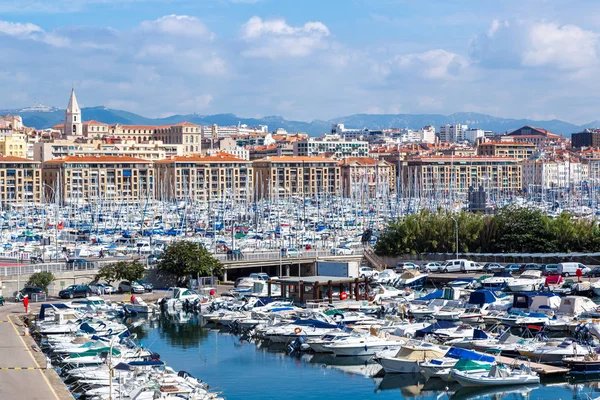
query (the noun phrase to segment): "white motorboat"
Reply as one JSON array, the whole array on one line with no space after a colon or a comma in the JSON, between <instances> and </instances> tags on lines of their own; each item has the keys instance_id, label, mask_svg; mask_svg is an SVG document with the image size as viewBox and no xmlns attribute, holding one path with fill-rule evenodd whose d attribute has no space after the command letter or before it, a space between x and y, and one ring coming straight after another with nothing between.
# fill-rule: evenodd
<instances>
[{"instance_id":1,"label":"white motorboat","mask_svg":"<svg viewBox=\"0 0 600 400\"><path fill-rule=\"evenodd\" d=\"M127 303L123 306L128 312L132 312L145 314L152 313L158 310L158 307L154 304L147 304L140 296L135 296L135 301L132 303Z\"/></svg>"},{"instance_id":2,"label":"white motorboat","mask_svg":"<svg viewBox=\"0 0 600 400\"><path fill-rule=\"evenodd\" d=\"M543 346L533 346L528 349L518 350L521 355L537 362L553 364L558 364L562 362L563 358L567 357L578 356L593 354L593 351L590 347L581 345L571 339L566 339L559 343L555 342L550 342Z\"/></svg>"},{"instance_id":3,"label":"white motorboat","mask_svg":"<svg viewBox=\"0 0 600 400\"><path fill-rule=\"evenodd\" d=\"M541 276L541 271L535 270L529 270L523 272L519 277L512 280L507 283L507 287L510 291L515 292L521 292L534 291L544 287L545 278Z\"/></svg>"},{"instance_id":4,"label":"white motorboat","mask_svg":"<svg viewBox=\"0 0 600 400\"><path fill-rule=\"evenodd\" d=\"M318 338L312 338L307 340L306 343L310 349L316 353L331 353L331 350L325 347L325 345L332 343L332 342L352 335L351 333L343 331L339 331L324 335Z\"/></svg>"},{"instance_id":5,"label":"white motorboat","mask_svg":"<svg viewBox=\"0 0 600 400\"><path fill-rule=\"evenodd\" d=\"M407 342L401 339L389 339L385 337L381 337L368 334L356 334L332 341L328 344L323 344L323 347L337 356L371 356L382 350L399 350L401 346Z\"/></svg>"},{"instance_id":6,"label":"white motorboat","mask_svg":"<svg viewBox=\"0 0 600 400\"><path fill-rule=\"evenodd\" d=\"M379 356L374 359L384 368L386 373L417 373L421 371L420 366L420 362L443 357L451 347L443 346L439 346L429 343L423 342L421 343L403 345L394 357L384 356Z\"/></svg>"},{"instance_id":7,"label":"white motorboat","mask_svg":"<svg viewBox=\"0 0 600 400\"><path fill-rule=\"evenodd\" d=\"M517 368L512 369L496 364L489 371L481 372L465 371L451 370L451 377L465 387L507 386L514 385L536 384L539 383L540 379L537 373L533 372L530 367L524 364Z\"/></svg>"}]
</instances>

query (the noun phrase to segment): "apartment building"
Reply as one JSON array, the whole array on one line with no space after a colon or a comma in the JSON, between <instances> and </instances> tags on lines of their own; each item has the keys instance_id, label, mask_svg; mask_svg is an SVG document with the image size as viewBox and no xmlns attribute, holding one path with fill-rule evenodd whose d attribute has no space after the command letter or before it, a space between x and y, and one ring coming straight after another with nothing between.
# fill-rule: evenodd
<instances>
[{"instance_id":1,"label":"apartment building","mask_svg":"<svg viewBox=\"0 0 600 400\"><path fill-rule=\"evenodd\" d=\"M432 195L437 194L444 195L449 193L466 194L470 187L477 188L481 186L487 191L502 191L508 193L513 193L522 190L522 168L516 159L503 157L458 157L438 156L414 157L406 161L402 168L402 179L403 185L414 193L419 193L423 195Z\"/></svg>"},{"instance_id":2,"label":"apartment building","mask_svg":"<svg viewBox=\"0 0 600 400\"><path fill-rule=\"evenodd\" d=\"M252 162L222 152L208 156L197 155L181 156L155 162L157 183L156 188L156 199L172 201L185 200L207 201L214 200L243 200L248 201L252 200L253 178Z\"/></svg>"},{"instance_id":3,"label":"apartment building","mask_svg":"<svg viewBox=\"0 0 600 400\"><path fill-rule=\"evenodd\" d=\"M536 144L532 143L524 142L500 141L491 141L485 142L486 141L478 143L477 148L477 155L484 157L492 156L493 157L505 157L514 158L518 160L525 160L532 156L536 150Z\"/></svg>"},{"instance_id":4,"label":"apartment building","mask_svg":"<svg viewBox=\"0 0 600 400\"><path fill-rule=\"evenodd\" d=\"M357 199L364 199L382 197L394 191L396 179L395 178L395 168L387 162L383 160L378 160L367 157L350 157L340 162L343 193L345 197L349 197Z\"/></svg>"},{"instance_id":5,"label":"apartment building","mask_svg":"<svg viewBox=\"0 0 600 400\"><path fill-rule=\"evenodd\" d=\"M588 180L589 172L589 167L593 164L583 164L578 161L574 161L557 158L552 159L540 159L521 162L523 179L523 189L529 192L538 192L542 190L555 189L560 189L576 187Z\"/></svg>"},{"instance_id":6,"label":"apartment building","mask_svg":"<svg viewBox=\"0 0 600 400\"><path fill-rule=\"evenodd\" d=\"M0 154L7 156L11 156L23 158L27 158L28 148L27 140L25 134L13 133L10 135L0 135Z\"/></svg>"},{"instance_id":7,"label":"apartment building","mask_svg":"<svg viewBox=\"0 0 600 400\"><path fill-rule=\"evenodd\" d=\"M341 178L341 168L338 161L330 158L316 157L274 156L253 161L254 180L255 184L254 195L256 199L267 198L271 199L289 196L342 195Z\"/></svg>"},{"instance_id":8,"label":"apartment building","mask_svg":"<svg viewBox=\"0 0 600 400\"><path fill-rule=\"evenodd\" d=\"M0 203L5 207L10 204L31 202L40 203L42 200L42 191L41 168L40 163L35 161L19 157L2 155L0 158Z\"/></svg>"},{"instance_id":9,"label":"apartment building","mask_svg":"<svg viewBox=\"0 0 600 400\"><path fill-rule=\"evenodd\" d=\"M151 140L146 142L140 143L134 140L127 140L116 138L107 138L103 140L83 139L73 140L61 139L50 142L39 142L33 144L33 159L43 162L58 158L69 156L126 156L150 160L164 159L168 157L184 155L183 145L173 144L164 144L160 141Z\"/></svg>"},{"instance_id":10,"label":"apartment building","mask_svg":"<svg viewBox=\"0 0 600 400\"><path fill-rule=\"evenodd\" d=\"M369 143L366 141L350 140L346 140L339 138L333 138L326 140L316 140L311 138L294 142L293 147L293 152L294 156L307 157L323 156L330 157L340 160L349 157L367 157L369 153Z\"/></svg>"},{"instance_id":11,"label":"apartment building","mask_svg":"<svg viewBox=\"0 0 600 400\"><path fill-rule=\"evenodd\" d=\"M43 163L42 179L46 198L57 198L57 202L64 204L84 204L91 201L109 201L123 203L140 203L152 198L154 193L154 169L152 161L126 156L68 156L48 161Z\"/></svg>"},{"instance_id":12,"label":"apartment building","mask_svg":"<svg viewBox=\"0 0 600 400\"><path fill-rule=\"evenodd\" d=\"M201 152L202 126L187 122L183 122L170 126L163 126L157 127L154 136L153 135L154 140L159 140L166 144L179 144L183 145L184 154L195 154Z\"/></svg>"}]
</instances>

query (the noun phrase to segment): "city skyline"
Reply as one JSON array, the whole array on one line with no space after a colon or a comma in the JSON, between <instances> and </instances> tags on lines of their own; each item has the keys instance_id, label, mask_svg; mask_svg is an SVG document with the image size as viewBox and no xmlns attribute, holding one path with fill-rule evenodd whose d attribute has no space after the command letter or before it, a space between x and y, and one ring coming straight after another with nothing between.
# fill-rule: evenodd
<instances>
[{"instance_id":1,"label":"city skyline","mask_svg":"<svg viewBox=\"0 0 600 400\"><path fill-rule=\"evenodd\" d=\"M74 85L84 102L80 106L105 106L153 117L196 112L202 114L233 113L250 117L273 115L305 121L362 113L432 113L477 112L510 118L559 119L581 124L599 119L594 76L599 72L598 51L599 23L592 17L600 8L600 4L580 0L577 7L566 1L509 1L499 5L462 1L418 3L409 0L305 2L300 8L291 2L269 0L149 1L130 0L117 2L108 0L39 2L27 0L18 5L0 0L0 41L6 56L0 72L0 83L5 87L0 109L27 107L38 103L62 107L65 91Z\"/></svg>"}]
</instances>

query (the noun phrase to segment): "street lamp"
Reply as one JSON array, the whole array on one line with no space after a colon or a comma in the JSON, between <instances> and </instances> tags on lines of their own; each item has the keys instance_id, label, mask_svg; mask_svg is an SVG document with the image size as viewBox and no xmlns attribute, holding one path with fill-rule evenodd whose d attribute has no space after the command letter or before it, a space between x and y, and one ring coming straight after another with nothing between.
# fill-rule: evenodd
<instances>
[{"instance_id":1,"label":"street lamp","mask_svg":"<svg viewBox=\"0 0 600 400\"><path fill-rule=\"evenodd\" d=\"M459 232L458 228L459 228L458 224L458 220L453 216L451 216L451 219L454 221L455 225L455 232L456 236L455 241L455 247L456 259L458 259L458 254L459 248L458 250L459 244Z\"/></svg>"},{"instance_id":2,"label":"street lamp","mask_svg":"<svg viewBox=\"0 0 600 400\"><path fill-rule=\"evenodd\" d=\"M57 239L58 233L58 206L57 201L56 190L48 184L44 182L43 187L48 187L53 193L53 194L55 201L55 219L54 223L55 233L55 257L57 263L58 261L58 243ZM43 202L45 205L45 196L44 196ZM46 223L44 226L44 231L46 228ZM42 191L42 195L44 195L44 191Z\"/></svg>"}]
</instances>

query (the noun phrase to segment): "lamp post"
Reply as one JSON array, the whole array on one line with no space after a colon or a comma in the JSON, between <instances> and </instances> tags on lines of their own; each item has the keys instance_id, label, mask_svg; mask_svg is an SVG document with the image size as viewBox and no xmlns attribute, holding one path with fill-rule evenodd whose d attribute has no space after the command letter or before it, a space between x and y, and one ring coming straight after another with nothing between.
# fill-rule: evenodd
<instances>
[{"instance_id":1,"label":"lamp post","mask_svg":"<svg viewBox=\"0 0 600 400\"><path fill-rule=\"evenodd\" d=\"M58 206L57 201L56 190L46 183L45 184L44 182L43 187L47 187L52 191L55 201L55 220L54 224L55 230L55 258L57 263L58 261L58 243L57 239L58 233L57 235L58 227L57 229L58 223ZM42 191L43 196L44 195L45 191ZM43 203L45 204L45 195ZM44 226L44 231L46 228L46 226Z\"/></svg>"},{"instance_id":2,"label":"lamp post","mask_svg":"<svg viewBox=\"0 0 600 400\"><path fill-rule=\"evenodd\" d=\"M459 243L459 232L458 228L459 228L458 224L458 220L453 216L451 216L451 217L455 224L455 236L456 234L455 241L455 249L456 259L458 259Z\"/></svg>"}]
</instances>

